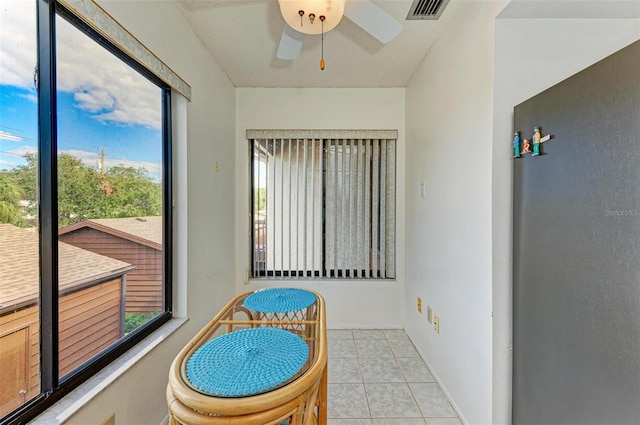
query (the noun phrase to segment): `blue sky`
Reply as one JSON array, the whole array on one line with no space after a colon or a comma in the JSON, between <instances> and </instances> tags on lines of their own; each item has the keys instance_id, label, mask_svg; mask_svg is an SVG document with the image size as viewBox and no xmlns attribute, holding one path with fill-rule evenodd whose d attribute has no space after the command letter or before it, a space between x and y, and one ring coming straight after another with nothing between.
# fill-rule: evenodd
<instances>
[{"instance_id":1,"label":"blue sky","mask_svg":"<svg viewBox=\"0 0 640 425\"><path fill-rule=\"evenodd\" d=\"M58 82L58 150L78 157L87 165L97 167L100 150L105 149L106 168L121 164L137 168L143 167L155 178L160 178L162 153L161 128L161 90L62 19L57 18ZM0 169L9 169L24 163L23 155L27 152L35 152L37 148L37 101L33 83L33 70L36 62L35 9L32 3L19 0L3 0L3 9L0 13L0 140Z\"/></svg>"}]
</instances>

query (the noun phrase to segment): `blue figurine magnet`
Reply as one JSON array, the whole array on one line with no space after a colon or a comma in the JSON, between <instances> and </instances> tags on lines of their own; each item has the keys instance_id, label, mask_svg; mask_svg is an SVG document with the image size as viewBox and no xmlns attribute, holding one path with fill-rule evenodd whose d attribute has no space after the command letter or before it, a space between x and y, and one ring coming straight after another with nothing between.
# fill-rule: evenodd
<instances>
[{"instance_id":1,"label":"blue figurine magnet","mask_svg":"<svg viewBox=\"0 0 640 425\"><path fill-rule=\"evenodd\" d=\"M518 158L521 156L520 151L520 139L519 132L515 131L513 140L514 158Z\"/></svg>"}]
</instances>

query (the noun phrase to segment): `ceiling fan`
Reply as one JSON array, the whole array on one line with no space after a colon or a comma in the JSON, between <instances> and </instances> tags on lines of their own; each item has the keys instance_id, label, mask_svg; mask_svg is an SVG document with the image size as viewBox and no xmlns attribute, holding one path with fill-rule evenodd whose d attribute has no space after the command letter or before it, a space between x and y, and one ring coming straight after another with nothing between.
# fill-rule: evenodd
<instances>
[{"instance_id":1,"label":"ceiling fan","mask_svg":"<svg viewBox=\"0 0 640 425\"><path fill-rule=\"evenodd\" d=\"M382 43L386 44L395 38L403 29L403 25L390 15L368 0L278 0L281 13L286 23L283 32L276 57L285 60L294 60L298 58L306 34L323 34L335 28L341 20L344 15Z\"/></svg>"}]
</instances>

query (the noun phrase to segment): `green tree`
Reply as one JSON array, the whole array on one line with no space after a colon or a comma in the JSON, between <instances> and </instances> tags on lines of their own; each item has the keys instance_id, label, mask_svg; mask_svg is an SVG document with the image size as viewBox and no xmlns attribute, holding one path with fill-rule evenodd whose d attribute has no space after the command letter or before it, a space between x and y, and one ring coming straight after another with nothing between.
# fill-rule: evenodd
<instances>
[{"instance_id":1,"label":"green tree","mask_svg":"<svg viewBox=\"0 0 640 425\"><path fill-rule=\"evenodd\" d=\"M143 168L136 169L132 167L127 167L120 165L111 168L105 175L106 182L110 187L113 192L109 199L109 209L108 213L110 217L156 216L162 214L162 189L160 184L149 177L147 170Z\"/></svg>"},{"instance_id":2,"label":"green tree","mask_svg":"<svg viewBox=\"0 0 640 425\"><path fill-rule=\"evenodd\" d=\"M143 216L154 216L162 214L162 186L152 178L144 168L127 167L120 165L112 168L103 175L94 168L84 165L80 159L71 155L62 153L58 155L58 225L62 227L89 219L102 218L113 218ZM24 211L27 216L37 216L38 201L37 194L37 157L31 154L25 155L26 163L10 172L13 181L19 189L25 204Z\"/></svg>"},{"instance_id":3,"label":"green tree","mask_svg":"<svg viewBox=\"0 0 640 425\"><path fill-rule=\"evenodd\" d=\"M254 203L255 201L254 209L257 211L264 211L266 208L266 188L262 187L259 187L254 190Z\"/></svg>"},{"instance_id":4,"label":"green tree","mask_svg":"<svg viewBox=\"0 0 640 425\"><path fill-rule=\"evenodd\" d=\"M12 175L7 172L0 172L0 223L7 223L19 226L24 226L27 224L25 219L24 219L20 202L24 197L20 188L12 178Z\"/></svg>"},{"instance_id":5,"label":"green tree","mask_svg":"<svg viewBox=\"0 0 640 425\"><path fill-rule=\"evenodd\" d=\"M32 220L38 217L38 189L37 155L28 152L25 156L26 164L17 167L13 170L9 172L11 179L18 188L21 193L23 204L23 210L25 217L29 217Z\"/></svg>"},{"instance_id":6,"label":"green tree","mask_svg":"<svg viewBox=\"0 0 640 425\"><path fill-rule=\"evenodd\" d=\"M94 169L83 164L81 160L69 154L58 154L58 225L61 227L92 218L104 218L105 208L104 193L101 189L101 182L99 173Z\"/></svg>"}]
</instances>

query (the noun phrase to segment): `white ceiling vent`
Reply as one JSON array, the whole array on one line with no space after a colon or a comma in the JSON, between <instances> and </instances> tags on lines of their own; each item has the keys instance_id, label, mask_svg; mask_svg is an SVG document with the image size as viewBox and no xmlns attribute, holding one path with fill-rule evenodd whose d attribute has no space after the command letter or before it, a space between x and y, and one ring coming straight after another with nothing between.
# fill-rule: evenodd
<instances>
[{"instance_id":1,"label":"white ceiling vent","mask_svg":"<svg viewBox=\"0 0 640 425\"><path fill-rule=\"evenodd\" d=\"M437 20L440 16L449 0L414 0L406 20Z\"/></svg>"}]
</instances>

